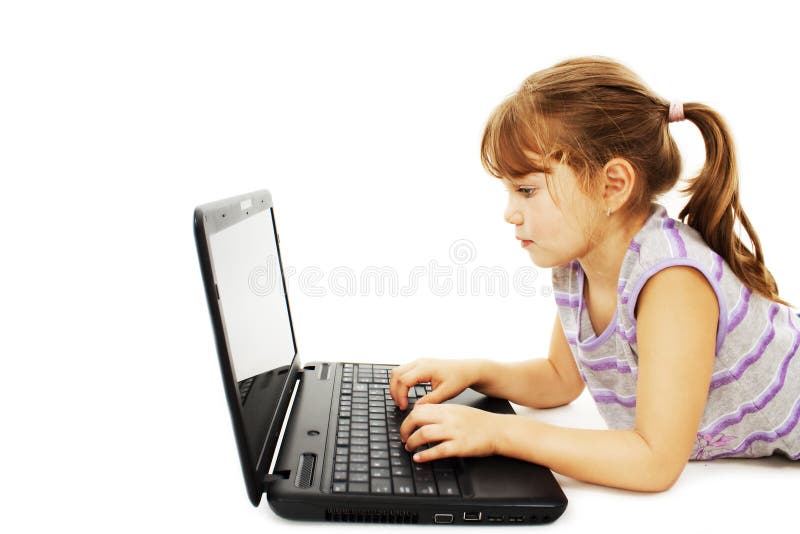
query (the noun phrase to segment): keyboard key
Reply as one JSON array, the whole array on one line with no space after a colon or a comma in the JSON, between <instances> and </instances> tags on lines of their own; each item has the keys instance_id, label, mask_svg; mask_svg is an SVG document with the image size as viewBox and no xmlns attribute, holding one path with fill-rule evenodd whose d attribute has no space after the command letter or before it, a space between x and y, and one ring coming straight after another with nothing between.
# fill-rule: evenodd
<instances>
[{"instance_id":1,"label":"keyboard key","mask_svg":"<svg viewBox=\"0 0 800 534\"><path fill-rule=\"evenodd\" d=\"M334 471L334 481L346 481L347 479L348 474L346 470L344 471Z\"/></svg>"},{"instance_id":2,"label":"keyboard key","mask_svg":"<svg viewBox=\"0 0 800 534\"><path fill-rule=\"evenodd\" d=\"M390 479L372 479L370 488L372 493L385 494L392 493L392 488Z\"/></svg>"},{"instance_id":3,"label":"keyboard key","mask_svg":"<svg viewBox=\"0 0 800 534\"><path fill-rule=\"evenodd\" d=\"M402 477L393 479L394 493L396 494L413 495L414 493L413 481L409 478Z\"/></svg>"},{"instance_id":4,"label":"keyboard key","mask_svg":"<svg viewBox=\"0 0 800 534\"><path fill-rule=\"evenodd\" d=\"M394 466L391 470L392 477L411 477L411 470L406 466Z\"/></svg>"},{"instance_id":5,"label":"keyboard key","mask_svg":"<svg viewBox=\"0 0 800 534\"><path fill-rule=\"evenodd\" d=\"M418 482L416 483L417 491L417 495L437 495L436 487L433 483L427 482L422 483Z\"/></svg>"},{"instance_id":6,"label":"keyboard key","mask_svg":"<svg viewBox=\"0 0 800 534\"><path fill-rule=\"evenodd\" d=\"M440 471L434 470L434 475L437 482L442 481L456 481L456 476L453 471Z\"/></svg>"},{"instance_id":7,"label":"keyboard key","mask_svg":"<svg viewBox=\"0 0 800 534\"><path fill-rule=\"evenodd\" d=\"M429 462L424 462L420 463L418 462L414 462L412 467L413 473L423 473L432 474L432 470Z\"/></svg>"},{"instance_id":8,"label":"keyboard key","mask_svg":"<svg viewBox=\"0 0 800 534\"><path fill-rule=\"evenodd\" d=\"M361 463L367 464L365 463L369 461L368 455L363 453L361 454L351 454L350 457L350 462Z\"/></svg>"},{"instance_id":9,"label":"keyboard key","mask_svg":"<svg viewBox=\"0 0 800 534\"><path fill-rule=\"evenodd\" d=\"M370 474L373 478L388 478L390 477L390 473L389 469L381 468L377 468L375 469L371 469Z\"/></svg>"},{"instance_id":10,"label":"keyboard key","mask_svg":"<svg viewBox=\"0 0 800 534\"><path fill-rule=\"evenodd\" d=\"M368 472L369 468L369 467L368 463L364 462L362 463L351 463L349 469L350 473L357 472Z\"/></svg>"},{"instance_id":11,"label":"keyboard key","mask_svg":"<svg viewBox=\"0 0 800 534\"><path fill-rule=\"evenodd\" d=\"M438 491L440 496L457 496L459 493L457 484L455 480L449 481L437 481L437 485Z\"/></svg>"},{"instance_id":12,"label":"keyboard key","mask_svg":"<svg viewBox=\"0 0 800 534\"><path fill-rule=\"evenodd\" d=\"M373 468L388 468L390 464L388 460L384 459L372 459L370 462L370 467Z\"/></svg>"},{"instance_id":13,"label":"keyboard key","mask_svg":"<svg viewBox=\"0 0 800 534\"><path fill-rule=\"evenodd\" d=\"M347 483L345 482L334 482L333 485L333 492L338 493L347 491Z\"/></svg>"},{"instance_id":14,"label":"keyboard key","mask_svg":"<svg viewBox=\"0 0 800 534\"><path fill-rule=\"evenodd\" d=\"M454 465L450 459L441 459L439 460L435 460L432 462L434 471L453 471Z\"/></svg>"},{"instance_id":15,"label":"keyboard key","mask_svg":"<svg viewBox=\"0 0 800 534\"><path fill-rule=\"evenodd\" d=\"M348 487L349 491L355 493L369 493L369 483L359 483L349 482Z\"/></svg>"},{"instance_id":16,"label":"keyboard key","mask_svg":"<svg viewBox=\"0 0 800 534\"><path fill-rule=\"evenodd\" d=\"M354 472L349 475L348 480L350 482L369 482L369 477L368 473L360 472Z\"/></svg>"}]
</instances>

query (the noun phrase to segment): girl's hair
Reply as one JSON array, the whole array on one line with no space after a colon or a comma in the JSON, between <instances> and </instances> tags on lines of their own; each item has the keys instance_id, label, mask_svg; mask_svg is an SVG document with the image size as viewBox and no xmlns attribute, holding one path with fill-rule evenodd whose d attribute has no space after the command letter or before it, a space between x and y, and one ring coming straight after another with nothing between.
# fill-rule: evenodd
<instances>
[{"instance_id":1,"label":"girl's hair","mask_svg":"<svg viewBox=\"0 0 800 534\"><path fill-rule=\"evenodd\" d=\"M488 119L481 143L482 164L490 174L502 179L518 179L530 173L545 173L548 191L552 191L550 174L552 161L569 165L578 177L578 189L590 198L599 198L598 176L607 162L617 156L630 162L638 177L630 198L618 211L623 220L644 215L657 197L673 189L681 172L681 155L669 131L668 122L669 102L656 95L630 69L608 58L593 56L569 59L529 76L517 91L500 104ZM697 230L708 245L722 257L741 281L753 291L769 299L791 307L789 303L779 298L777 284L765 265L760 240L740 204L738 178L732 138L722 117L708 106L698 103L683 103L684 116L699 128L705 143L706 159L703 169L680 192L692 195L678 218ZM737 218L753 242L755 256L740 240L733 229Z\"/></svg>"}]
</instances>

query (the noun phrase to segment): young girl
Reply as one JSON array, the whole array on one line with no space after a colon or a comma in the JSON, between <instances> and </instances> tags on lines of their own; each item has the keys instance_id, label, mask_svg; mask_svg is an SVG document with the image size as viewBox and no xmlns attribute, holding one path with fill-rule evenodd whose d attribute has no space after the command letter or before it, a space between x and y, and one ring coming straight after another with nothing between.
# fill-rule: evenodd
<instances>
[{"instance_id":1,"label":"young girl","mask_svg":"<svg viewBox=\"0 0 800 534\"><path fill-rule=\"evenodd\" d=\"M730 135L723 119L706 105L669 103L655 94L626 67L603 57L571 58L531 76L488 119L480 154L485 168L510 188L505 218L537 267L551 267L557 311L548 358L508 364L482 360L455 361L423 359L393 369L389 388L398 408L406 409L408 387L430 380L433 390L418 401L401 426L401 437L418 463L451 456L504 455L538 463L564 475L592 483L640 491L665 491L676 481L688 461L730 457L759 457L780 453L794 460L800 458L800 321L778 294L777 284L765 266L759 240L740 204L736 164ZM577 398L586 385L610 431L562 428L514 415L493 414L460 405L438 404L468 388L535 408L562 406ZM688 119L700 129L706 146L706 165L682 192L692 195L676 221L654 199L674 188L681 170L681 157L667 124ZM742 244L733 229L737 218L752 242L755 255Z\"/></svg>"}]
</instances>

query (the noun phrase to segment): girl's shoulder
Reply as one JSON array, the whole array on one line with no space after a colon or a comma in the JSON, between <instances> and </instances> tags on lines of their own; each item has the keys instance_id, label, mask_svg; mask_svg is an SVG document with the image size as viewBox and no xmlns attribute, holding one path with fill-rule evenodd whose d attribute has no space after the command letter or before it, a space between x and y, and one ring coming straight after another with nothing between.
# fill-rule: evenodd
<instances>
[{"instance_id":1,"label":"girl's shoulder","mask_svg":"<svg viewBox=\"0 0 800 534\"><path fill-rule=\"evenodd\" d=\"M665 269L677 266L692 267L703 275L721 302L721 311L727 308L726 304L728 300L726 292L739 290L732 287L727 289L722 286L731 280L724 279L725 270L723 258L707 245L699 233L694 228L670 217L663 206L656 204L656 209L630 243L621 268L618 290L628 324L635 324L634 312L639 294L649 279Z\"/></svg>"},{"instance_id":2,"label":"girl's shoulder","mask_svg":"<svg viewBox=\"0 0 800 534\"><path fill-rule=\"evenodd\" d=\"M652 275L656 272L672 265L684 265L693 266L702 272L713 273L716 280L720 280L722 257L707 245L698 231L686 224L670 217L663 206L656 204L656 209L631 241L623 261L620 276L621 281L630 281L645 273Z\"/></svg>"}]
</instances>

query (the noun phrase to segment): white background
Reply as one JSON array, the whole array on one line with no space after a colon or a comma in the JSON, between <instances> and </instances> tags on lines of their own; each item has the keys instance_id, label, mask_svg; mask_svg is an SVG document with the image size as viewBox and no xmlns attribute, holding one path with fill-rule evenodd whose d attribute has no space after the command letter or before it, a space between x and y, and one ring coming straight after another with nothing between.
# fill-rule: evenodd
<instances>
[{"instance_id":1,"label":"white background","mask_svg":"<svg viewBox=\"0 0 800 534\"><path fill-rule=\"evenodd\" d=\"M139 1L133 2L4 2L0 8L0 177L2 185L2 429L0 530L17 532L80 528L81 532L265 530L285 523L263 504L255 510L246 500L220 380L192 236L191 213L196 204L261 188L272 190L285 263L298 269L348 267L358 274L369 266L392 266L404 279L415 265L450 265L449 246L467 238L477 253L468 268L497 266L510 273L531 263L502 218L505 197L501 185L482 171L477 151L487 114L529 74L573 55L602 54L624 61L664 98L709 103L727 119L737 144L743 206L761 238L766 260L786 300L800 302L800 279L796 276L797 148L796 19L768 1L745 8L696 2L573 4L569 2L288 2ZM315 297L305 294L295 279L288 287L301 359L401 361L423 356L483 357L507 360L546 356L555 309L552 297L478 293L435 295L423 285L412 297L368 295ZM793 463L773 459L692 463L668 493L648 495L587 485L558 475L570 502L566 515L547 530L613 532L774 528L794 519L798 470ZM526 415L566 425L603 428L590 399L583 395L573 406ZM685 156L687 174L700 168L704 149L697 129L687 122L670 126ZM549 286L550 271L539 269L534 288ZM677 196L664 201L673 217L683 204ZM296 528L320 530L324 525L291 523Z\"/></svg>"}]
</instances>

